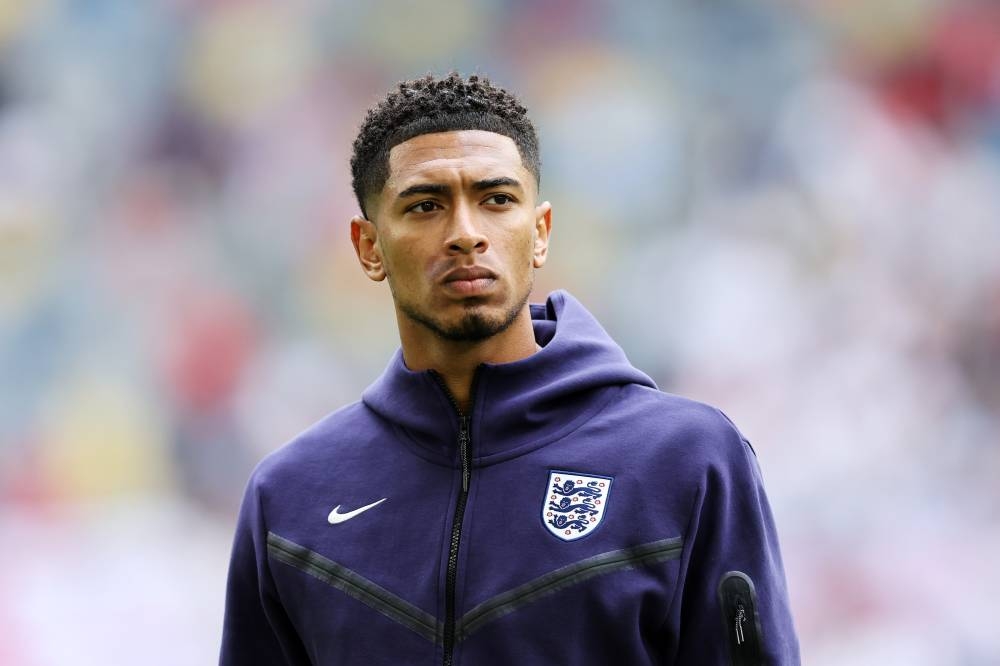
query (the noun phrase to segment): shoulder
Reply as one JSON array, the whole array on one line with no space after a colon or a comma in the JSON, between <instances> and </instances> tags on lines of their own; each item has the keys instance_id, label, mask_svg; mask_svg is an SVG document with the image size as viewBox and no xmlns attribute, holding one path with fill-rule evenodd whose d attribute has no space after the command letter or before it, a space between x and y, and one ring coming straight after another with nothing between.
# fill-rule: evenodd
<instances>
[{"instance_id":1,"label":"shoulder","mask_svg":"<svg viewBox=\"0 0 1000 666\"><path fill-rule=\"evenodd\" d=\"M626 392L621 402L626 408L632 420L647 427L655 427L666 433L690 443L701 442L746 442L745 438L728 416L719 408L709 404L652 388L638 385L631 385L626 388Z\"/></svg>"},{"instance_id":2,"label":"shoulder","mask_svg":"<svg viewBox=\"0 0 1000 666\"><path fill-rule=\"evenodd\" d=\"M668 459L671 465L699 476L711 470L731 470L755 465L755 454L749 442L729 417L715 406L648 387L633 385L628 387L620 404L630 429L638 433L641 440L654 449L658 457Z\"/></svg>"},{"instance_id":3,"label":"shoulder","mask_svg":"<svg viewBox=\"0 0 1000 666\"><path fill-rule=\"evenodd\" d=\"M360 433L371 432L374 420L379 419L362 402L358 401L345 406L324 417L263 458L257 465L251 475L250 484L259 488L287 482L331 461L346 446L350 446Z\"/></svg>"}]
</instances>

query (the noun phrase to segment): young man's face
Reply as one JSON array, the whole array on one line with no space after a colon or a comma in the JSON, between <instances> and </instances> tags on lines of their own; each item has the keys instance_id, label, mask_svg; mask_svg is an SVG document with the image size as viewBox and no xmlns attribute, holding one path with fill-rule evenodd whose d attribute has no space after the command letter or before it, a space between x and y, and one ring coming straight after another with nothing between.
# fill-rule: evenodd
<instances>
[{"instance_id":1,"label":"young man's face","mask_svg":"<svg viewBox=\"0 0 1000 666\"><path fill-rule=\"evenodd\" d=\"M548 202L536 206L536 179L523 165L516 145L509 137L485 131L467 130L421 135L392 147L389 157L389 176L380 194L370 205L371 221L356 217L352 222L352 238L366 273L374 280L388 279L401 325L416 326L445 339L472 342L503 332L525 310L533 279L533 271L545 262L551 215Z\"/></svg>"}]
</instances>

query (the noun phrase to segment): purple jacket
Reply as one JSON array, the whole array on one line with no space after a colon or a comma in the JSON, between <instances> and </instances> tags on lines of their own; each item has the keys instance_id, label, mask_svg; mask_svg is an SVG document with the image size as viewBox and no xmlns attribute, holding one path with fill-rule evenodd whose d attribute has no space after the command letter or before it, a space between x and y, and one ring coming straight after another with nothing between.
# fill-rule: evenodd
<instances>
[{"instance_id":1,"label":"purple jacket","mask_svg":"<svg viewBox=\"0 0 1000 666\"><path fill-rule=\"evenodd\" d=\"M519 362L478 367L469 415L459 413L436 373L408 371L398 351L381 377L355 403L333 413L263 460L251 476L241 509L231 558L220 663L225 665L334 664L598 665L605 664L799 664L798 653L777 537L754 452L733 424L715 408L661 392L635 367L590 314L566 292L554 292L545 305L531 305L535 336L544 349Z\"/></svg>"}]
</instances>

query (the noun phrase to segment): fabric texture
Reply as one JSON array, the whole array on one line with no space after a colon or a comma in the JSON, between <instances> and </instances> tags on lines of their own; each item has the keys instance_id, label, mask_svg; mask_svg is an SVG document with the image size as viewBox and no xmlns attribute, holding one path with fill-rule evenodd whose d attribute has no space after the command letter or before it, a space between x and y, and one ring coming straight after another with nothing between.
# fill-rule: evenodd
<instances>
[{"instance_id":1,"label":"fabric texture","mask_svg":"<svg viewBox=\"0 0 1000 666\"><path fill-rule=\"evenodd\" d=\"M659 391L649 377L635 369L595 319L570 295L560 290L530 310L540 351L518 362L478 367L469 414L460 416L435 373L409 371L399 351L360 401L331 414L261 461L250 479L239 516L230 566L220 664L228 665L440 664L449 651L454 664L788 664L800 663L777 538L754 451L732 423L715 408ZM734 570L752 581L755 598L720 600L720 583ZM384 500L336 525L327 520L333 508L343 513ZM468 485L464 491L459 440L468 440ZM751 644L759 655L732 654Z\"/></svg>"}]
</instances>

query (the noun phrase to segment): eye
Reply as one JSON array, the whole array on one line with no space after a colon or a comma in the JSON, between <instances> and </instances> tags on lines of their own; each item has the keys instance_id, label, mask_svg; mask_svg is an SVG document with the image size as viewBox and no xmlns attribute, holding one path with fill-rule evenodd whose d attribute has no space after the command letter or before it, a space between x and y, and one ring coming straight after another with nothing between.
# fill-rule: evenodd
<instances>
[{"instance_id":1,"label":"eye","mask_svg":"<svg viewBox=\"0 0 1000 666\"><path fill-rule=\"evenodd\" d=\"M436 202L429 200L425 200L417 203L407 209L407 212L426 213L430 213L440 207Z\"/></svg>"},{"instance_id":2,"label":"eye","mask_svg":"<svg viewBox=\"0 0 1000 666\"><path fill-rule=\"evenodd\" d=\"M487 198L484 203L492 205L505 206L509 204L515 203L515 199L511 196L506 194L494 194Z\"/></svg>"}]
</instances>

